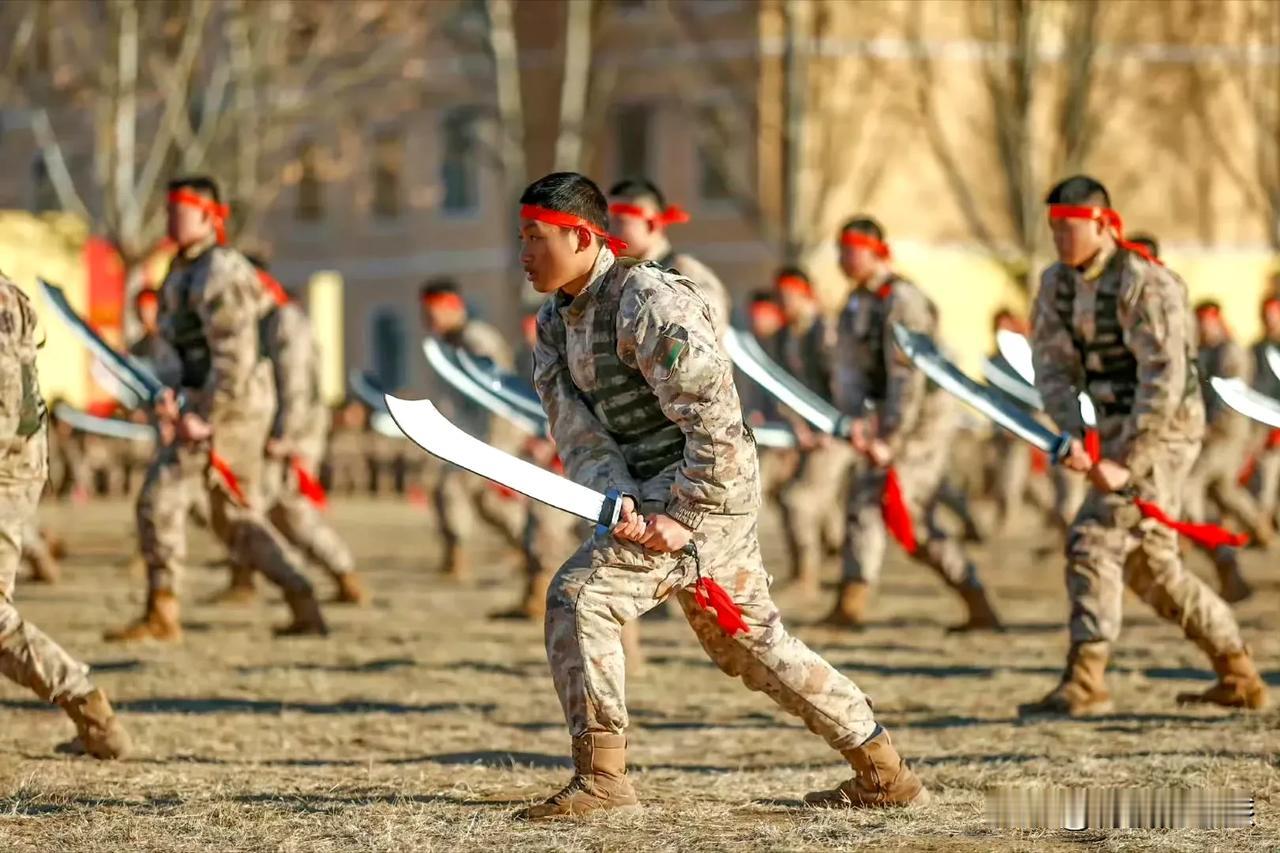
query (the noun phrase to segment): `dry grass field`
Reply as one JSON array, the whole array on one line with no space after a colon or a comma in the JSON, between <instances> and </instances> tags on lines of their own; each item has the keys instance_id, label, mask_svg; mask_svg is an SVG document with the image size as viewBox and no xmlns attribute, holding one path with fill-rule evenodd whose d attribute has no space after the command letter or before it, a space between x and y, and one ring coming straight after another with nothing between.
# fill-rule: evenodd
<instances>
[{"instance_id":1,"label":"dry grass field","mask_svg":"<svg viewBox=\"0 0 1280 853\"><path fill-rule=\"evenodd\" d=\"M328 639L273 641L268 628L285 614L273 590L249 607L215 607L198 603L226 581L206 537L193 534L193 565L186 586L188 635L181 647L107 645L101 630L136 614L142 583L125 568L133 548L130 508L122 504L42 508L42 521L65 536L71 552L59 587L18 586L22 612L88 661L121 710L137 742L136 756L112 765L55 755L51 748L72 731L63 716L7 682L0 686L0 848L7 850L755 850L886 849L910 851L1115 850L1280 850L1278 714L1244 715L1176 707L1174 693L1208 683L1210 673L1197 651L1133 600L1112 678L1118 713L1094 721L1021 724L1013 708L1050 688L1060 669L1066 644L1060 559L1035 557L1033 538L1015 539L977 551L1011 631L1004 635L956 639L944 634L958 607L930 575L894 556L876 604L876 625L860 635L810 627L826 604L779 597L792 628L872 695L880 718L936 794L932 806L913 812L862 814L813 812L798 805L803 792L838 781L849 772L816 737L711 666L679 618L645 620L648 664L629 678L635 784L646 805L640 813L546 826L512 824L511 811L558 788L568 778L568 740L543 657L541 625L487 620L485 612L513 602L518 581L509 555L477 549L477 576L469 586L453 586L431 571L438 553L424 512L401 503L339 503L330 511L357 551L374 598L365 609L328 608L334 632ZM1227 786L1256 792L1259 818L1254 829L1212 832L994 832L983 824L983 791L991 785ZM1280 692L1280 566L1274 555L1248 552L1244 564L1259 593L1238 610L1270 684ZM766 554L782 567L776 519L766 521Z\"/></svg>"}]
</instances>

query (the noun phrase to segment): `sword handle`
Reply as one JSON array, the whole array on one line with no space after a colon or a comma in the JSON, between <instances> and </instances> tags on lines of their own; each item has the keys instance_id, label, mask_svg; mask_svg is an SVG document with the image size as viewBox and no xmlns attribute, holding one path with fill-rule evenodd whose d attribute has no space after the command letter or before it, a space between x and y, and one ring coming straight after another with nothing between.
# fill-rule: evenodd
<instances>
[{"instance_id":1,"label":"sword handle","mask_svg":"<svg viewBox=\"0 0 1280 853\"><path fill-rule=\"evenodd\" d=\"M1072 437L1067 433L1061 433L1056 439L1049 453L1051 462L1056 465L1060 463L1069 454Z\"/></svg>"},{"instance_id":2,"label":"sword handle","mask_svg":"<svg viewBox=\"0 0 1280 853\"><path fill-rule=\"evenodd\" d=\"M612 488L605 493L605 500L601 508L601 512L597 522L598 527L604 530L611 530L619 521L624 497L618 489Z\"/></svg>"},{"instance_id":3,"label":"sword handle","mask_svg":"<svg viewBox=\"0 0 1280 853\"><path fill-rule=\"evenodd\" d=\"M832 431L832 435L837 438L844 439L849 439L851 432L851 424L853 419L848 415L841 415L834 425Z\"/></svg>"}]
</instances>

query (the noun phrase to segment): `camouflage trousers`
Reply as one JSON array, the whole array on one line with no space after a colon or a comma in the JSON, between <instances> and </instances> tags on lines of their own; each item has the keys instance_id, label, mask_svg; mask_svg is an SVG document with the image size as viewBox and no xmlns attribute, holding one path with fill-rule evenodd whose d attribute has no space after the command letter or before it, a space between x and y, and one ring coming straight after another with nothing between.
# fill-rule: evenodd
<instances>
[{"instance_id":1,"label":"camouflage trousers","mask_svg":"<svg viewBox=\"0 0 1280 853\"><path fill-rule=\"evenodd\" d=\"M524 502L502 493L486 480L461 469L451 466L440 475L435 494L435 508L446 545L454 546L464 541L474 528L477 515L501 532L509 544L520 547L524 537L526 506Z\"/></svg>"},{"instance_id":2,"label":"camouflage trousers","mask_svg":"<svg viewBox=\"0 0 1280 853\"><path fill-rule=\"evenodd\" d=\"M624 687L623 627L673 594L707 654L728 676L741 678L749 689L763 692L838 750L857 746L871 736L876 726L868 698L848 679L786 630L768 591L770 580L761 562L755 513L734 516L708 515L694 536L701 566L688 556L654 553L597 531L556 573L547 595L546 646L555 685L572 735L594 732L622 732L628 724ZM741 610L750 632L731 637L720 628L714 614L697 605L691 588L699 572L721 584Z\"/></svg>"},{"instance_id":3,"label":"camouflage trousers","mask_svg":"<svg viewBox=\"0 0 1280 853\"><path fill-rule=\"evenodd\" d=\"M783 490L780 496L782 520L795 566L811 566L822 560L827 544L838 547L844 539L844 509L847 503L847 491L854 452L846 442L834 441L802 454L795 477Z\"/></svg>"},{"instance_id":4,"label":"camouflage trousers","mask_svg":"<svg viewBox=\"0 0 1280 853\"><path fill-rule=\"evenodd\" d=\"M1073 643L1117 640L1121 629L1124 591L1126 586L1166 620L1179 625L1188 638L1210 656L1239 651L1243 646L1238 626L1227 603L1182 564L1176 533L1154 521L1143 518L1130 497L1103 493L1091 488L1068 534L1066 584L1071 605L1070 636ZM1179 517L1184 484L1200 447L1197 441L1166 442L1167 453L1157 464L1151 475L1132 484L1141 498L1157 503L1170 517Z\"/></svg>"},{"instance_id":5,"label":"camouflage trousers","mask_svg":"<svg viewBox=\"0 0 1280 853\"><path fill-rule=\"evenodd\" d=\"M30 689L43 700L52 702L86 695L94 689L88 678L88 666L71 657L61 646L21 616L14 603L16 575L21 559L23 533L29 524L44 484L42 480L0 483L0 673L14 682Z\"/></svg>"},{"instance_id":6,"label":"camouflage trousers","mask_svg":"<svg viewBox=\"0 0 1280 853\"><path fill-rule=\"evenodd\" d=\"M1209 435L1187 478L1184 493L1184 505L1187 519L1199 522L1208 521L1210 504L1214 505L1223 516L1234 516L1252 535L1256 535L1264 519L1259 503L1237 480L1248 454L1247 436L1242 440L1227 439Z\"/></svg>"},{"instance_id":7,"label":"camouflage trousers","mask_svg":"<svg viewBox=\"0 0 1280 853\"><path fill-rule=\"evenodd\" d=\"M148 471L136 505L139 544L148 570L149 591L177 591L186 555L186 522L192 507L202 494L208 498L210 528L226 548L233 565L252 567L288 593L310 593L311 587L286 551L282 537L266 520L263 509L263 459L261 450L266 436L266 425L247 424L243 426L219 428L218 451L231 467L245 499L243 504L232 495L222 477L210 468L208 450L176 443L160 448Z\"/></svg>"},{"instance_id":8,"label":"camouflage trousers","mask_svg":"<svg viewBox=\"0 0 1280 853\"><path fill-rule=\"evenodd\" d=\"M951 452L950 438L955 432L949 410L943 408L930 417L924 417L896 455L893 465L899 480L904 501L912 519L918 548L912 558L932 569L953 589L980 586L975 569L961 545L955 538L930 521L932 509L938 502ZM848 523L842 575L846 582L877 583L884 561L888 537L883 518L882 501L887 471L869 467L855 476L848 503Z\"/></svg>"},{"instance_id":9,"label":"camouflage trousers","mask_svg":"<svg viewBox=\"0 0 1280 853\"><path fill-rule=\"evenodd\" d=\"M263 504L266 508L267 519L292 547L298 550L303 556L335 577L353 571L354 562L350 549L337 532L331 527L310 500L300 492L296 474L288 460L266 459L264 463L264 475ZM314 476L317 469L313 461L304 459L300 462Z\"/></svg>"}]
</instances>

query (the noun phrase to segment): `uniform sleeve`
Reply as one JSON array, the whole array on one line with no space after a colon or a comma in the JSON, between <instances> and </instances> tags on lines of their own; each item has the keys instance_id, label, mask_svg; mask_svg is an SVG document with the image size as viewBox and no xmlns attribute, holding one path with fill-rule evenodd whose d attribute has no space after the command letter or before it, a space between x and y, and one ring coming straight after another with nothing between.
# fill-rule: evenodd
<instances>
[{"instance_id":1,"label":"uniform sleeve","mask_svg":"<svg viewBox=\"0 0 1280 853\"><path fill-rule=\"evenodd\" d=\"M1084 431L1079 404L1079 390L1083 382L1082 367L1070 330L1064 325L1054 302L1054 281L1047 272L1042 279L1032 313L1032 348L1036 387L1045 403L1045 410L1058 429L1080 438Z\"/></svg>"},{"instance_id":2,"label":"uniform sleeve","mask_svg":"<svg viewBox=\"0 0 1280 853\"><path fill-rule=\"evenodd\" d=\"M1162 454L1162 433L1183 399L1186 390L1190 328L1187 295L1180 282L1156 268L1149 267L1146 275L1137 282L1128 294L1122 294L1121 318L1125 342L1137 360L1138 384L1131 413L1124 427L1124 435L1130 450L1125 463L1134 478L1146 477Z\"/></svg>"},{"instance_id":3,"label":"uniform sleeve","mask_svg":"<svg viewBox=\"0 0 1280 853\"><path fill-rule=\"evenodd\" d=\"M680 255L672 260L677 270L696 285L710 308L717 339L723 335L730 325L731 301L727 287L711 269L701 262L687 255Z\"/></svg>"},{"instance_id":4,"label":"uniform sleeve","mask_svg":"<svg viewBox=\"0 0 1280 853\"><path fill-rule=\"evenodd\" d=\"M462 342L468 353L475 357L487 359L504 371L513 371L515 362L512 349L498 330L488 324L472 321L463 329Z\"/></svg>"},{"instance_id":5,"label":"uniform sleeve","mask_svg":"<svg viewBox=\"0 0 1280 853\"><path fill-rule=\"evenodd\" d=\"M731 364L719 345L709 307L681 285L662 284L649 288L637 288L625 293L619 309L619 349L634 351L635 364L654 391L665 416L680 427L685 439L684 457L674 479L666 509L668 515L693 530L698 528L706 514L723 506L731 483L740 478L742 466L756 462L739 458L744 448L741 404L733 382Z\"/></svg>"},{"instance_id":6,"label":"uniform sleeve","mask_svg":"<svg viewBox=\"0 0 1280 853\"><path fill-rule=\"evenodd\" d=\"M215 249L198 309L210 352L211 366L205 387L208 411L203 413L213 424L224 419L245 393L260 356L259 345L259 323L264 296L260 283L251 265L239 255L230 251Z\"/></svg>"},{"instance_id":7,"label":"uniform sleeve","mask_svg":"<svg viewBox=\"0 0 1280 853\"><path fill-rule=\"evenodd\" d=\"M0 334L6 339L0 342L0 441L10 441L19 435L24 401L22 353L27 343L36 332L31 325L34 315L25 310L25 301L16 286L0 277Z\"/></svg>"},{"instance_id":8,"label":"uniform sleeve","mask_svg":"<svg viewBox=\"0 0 1280 853\"><path fill-rule=\"evenodd\" d=\"M282 307L277 310L269 326L272 332L267 347L272 363L277 393L277 408L270 435L275 439L295 440L306 432L311 414L311 387L310 378L312 349L310 331L299 308Z\"/></svg>"},{"instance_id":9,"label":"uniform sleeve","mask_svg":"<svg viewBox=\"0 0 1280 853\"><path fill-rule=\"evenodd\" d=\"M537 339L534 350L534 384L548 417L550 430L569 479L599 491L614 489L639 501L640 489L630 473L621 449L588 406L572 380L565 358L565 331L550 302L541 311L538 318Z\"/></svg>"},{"instance_id":10,"label":"uniform sleeve","mask_svg":"<svg viewBox=\"0 0 1280 853\"><path fill-rule=\"evenodd\" d=\"M883 351L886 362L886 390L885 399L878 415L880 439L899 450L900 438L911 430L919 419L927 387L926 379L897 345L893 330L894 324L899 323L911 331L927 335L933 335L935 323L928 301L923 294L911 288L899 288L890 296L893 300L883 332L885 336Z\"/></svg>"},{"instance_id":11,"label":"uniform sleeve","mask_svg":"<svg viewBox=\"0 0 1280 853\"><path fill-rule=\"evenodd\" d=\"M839 315L833 349L833 362L831 395L836 408L844 414L856 417L863 415L866 402L866 381L862 372L857 366L856 342L852 331L853 317L851 310L847 308Z\"/></svg>"}]
</instances>

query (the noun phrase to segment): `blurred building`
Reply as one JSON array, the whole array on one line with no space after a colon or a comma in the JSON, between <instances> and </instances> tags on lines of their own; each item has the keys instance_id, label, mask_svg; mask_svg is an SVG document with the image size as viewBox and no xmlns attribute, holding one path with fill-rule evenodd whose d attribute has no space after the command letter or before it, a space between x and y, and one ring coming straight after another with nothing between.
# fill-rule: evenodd
<instances>
[{"instance_id":1,"label":"blurred building","mask_svg":"<svg viewBox=\"0 0 1280 853\"><path fill-rule=\"evenodd\" d=\"M948 343L970 364L987 346L987 318L1000 303L1022 304L1047 247L1040 197L1055 178L1087 170L1108 183L1131 229L1154 232L1197 294L1215 293L1243 335L1256 329L1256 301L1280 238L1280 5L1263 0L1133 0L1123 3L926 0L596 0L590 17L588 99L581 167L605 186L624 175L648 174L693 217L673 232L673 242L714 266L738 297L764 285L787 253L815 269L833 306L842 296L830 236L847 216L867 211L884 221L900 265L940 301ZM486 2L441 0L425 6L432 19L414 86L383 93L375 79L367 102L297 131L282 190L246 242L267 252L279 277L299 283L320 273L321 311L335 376L351 366L370 369L393 389L428 391L431 378L420 354L416 289L424 279L450 275L462 285L477 313L512 332L532 299L515 264L514 188L552 168L559 137L570 0L524 0L513 4L525 177L504 172L504 128ZM49 209L54 199L33 135L18 127L0 135L0 157L13 166L0 176L0 208ZM92 169L89 133L70 168Z\"/></svg>"}]
</instances>

